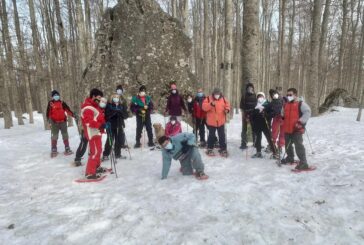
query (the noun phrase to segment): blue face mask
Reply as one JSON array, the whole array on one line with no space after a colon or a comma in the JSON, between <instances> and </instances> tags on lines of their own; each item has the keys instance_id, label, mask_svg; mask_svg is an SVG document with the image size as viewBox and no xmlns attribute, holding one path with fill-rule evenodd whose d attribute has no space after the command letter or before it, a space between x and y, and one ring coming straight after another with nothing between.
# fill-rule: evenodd
<instances>
[{"instance_id":1,"label":"blue face mask","mask_svg":"<svg viewBox=\"0 0 364 245\"><path fill-rule=\"evenodd\" d=\"M59 95L55 95L54 94L53 99L56 101L60 100L60 96Z\"/></svg>"},{"instance_id":2,"label":"blue face mask","mask_svg":"<svg viewBox=\"0 0 364 245\"><path fill-rule=\"evenodd\" d=\"M114 103L119 103L119 98L115 97L112 99Z\"/></svg>"},{"instance_id":3,"label":"blue face mask","mask_svg":"<svg viewBox=\"0 0 364 245\"><path fill-rule=\"evenodd\" d=\"M198 92L200 93L197 93L197 97L203 97L204 94L202 92Z\"/></svg>"},{"instance_id":4,"label":"blue face mask","mask_svg":"<svg viewBox=\"0 0 364 245\"><path fill-rule=\"evenodd\" d=\"M172 150L173 148L173 146L171 142L169 142L165 147L166 150Z\"/></svg>"}]
</instances>

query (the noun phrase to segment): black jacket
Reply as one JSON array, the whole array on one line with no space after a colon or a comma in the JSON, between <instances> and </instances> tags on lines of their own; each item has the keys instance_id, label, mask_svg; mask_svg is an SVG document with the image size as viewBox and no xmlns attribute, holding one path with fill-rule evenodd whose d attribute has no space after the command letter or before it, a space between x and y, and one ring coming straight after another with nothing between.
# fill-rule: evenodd
<instances>
[{"instance_id":1,"label":"black jacket","mask_svg":"<svg viewBox=\"0 0 364 245\"><path fill-rule=\"evenodd\" d=\"M272 118L276 117L276 116L281 114L282 109L283 105L283 99L281 98L277 98L279 99L273 99L267 106L266 111L268 118L272 119Z\"/></svg>"},{"instance_id":2,"label":"black jacket","mask_svg":"<svg viewBox=\"0 0 364 245\"><path fill-rule=\"evenodd\" d=\"M106 108L105 111L105 115L106 121L111 123L111 128L114 129L118 129L122 130L125 126L125 124L124 120L128 118L127 106L123 104L119 104L117 105L113 103L108 103Z\"/></svg>"}]
</instances>

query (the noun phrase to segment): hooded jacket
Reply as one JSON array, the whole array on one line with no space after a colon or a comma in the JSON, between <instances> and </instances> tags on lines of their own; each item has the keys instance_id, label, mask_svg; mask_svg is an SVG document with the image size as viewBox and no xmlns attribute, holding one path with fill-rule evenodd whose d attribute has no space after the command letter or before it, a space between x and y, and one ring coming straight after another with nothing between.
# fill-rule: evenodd
<instances>
[{"instance_id":1,"label":"hooded jacket","mask_svg":"<svg viewBox=\"0 0 364 245\"><path fill-rule=\"evenodd\" d=\"M82 124L84 131L85 137L89 140L90 140L95 136L101 136L101 135L104 131L105 130L100 127L105 123L105 119L104 110L100 108L98 104L90 98L87 98L84 102L81 107L81 112Z\"/></svg>"},{"instance_id":2,"label":"hooded jacket","mask_svg":"<svg viewBox=\"0 0 364 245\"><path fill-rule=\"evenodd\" d=\"M184 101L182 97L177 90L176 94L172 94L168 96L166 109L165 112L167 112L172 116L181 116L182 114L182 109L185 111L187 111Z\"/></svg>"},{"instance_id":3,"label":"hooded jacket","mask_svg":"<svg viewBox=\"0 0 364 245\"><path fill-rule=\"evenodd\" d=\"M221 95L219 99L217 100L212 96L206 97L202 105L202 109L206 112L206 124L209 126L216 127L220 127L225 124L226 120L226 114L225 110L231 111L230 110L230 105L228 101ZM216 102L214 106L213 107L212 102Z\"/></svg>"},{"instance_id":4,"label":"hooded jacket","mask_svg":"<svg viewBox=\"0 0 364 245\"><path fill-rule=\"evenodd\" d=\"M241 109L245 112L252 112L257 104L257 100L255 92L254 92L251 94L247 92L248 87L252 87L254 91L254 86L252 83L248 83L246 86L246 90L245 95L242 96L240 103L240 109Z\"/></svg>"}]
</instances>

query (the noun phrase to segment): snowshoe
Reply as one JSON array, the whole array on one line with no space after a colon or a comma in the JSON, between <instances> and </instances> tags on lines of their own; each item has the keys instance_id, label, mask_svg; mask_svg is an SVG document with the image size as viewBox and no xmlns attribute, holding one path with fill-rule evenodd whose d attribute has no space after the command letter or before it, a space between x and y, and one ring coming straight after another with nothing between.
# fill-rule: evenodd
<instances>
[{"instance_id":1,"label":"snowshoe","mask_svg":"<svg viewBox=\"0 0 364 245\"><path fill-rule=\"evenodd\" d=\"M202 170L201 172L197 172L195 173L195 177L199 180L205 180L209 178L208 174L207 176Z\"/></svg>"},{"instance_id":2,"label":"snowshoe","mask_svg":"<svg viewBox=\"0 0 364 245\"><path fill-rule=\"evenodd\" d=\"M104 161L108 161L109 160L109 156L102 156L101 161L103 162Z\"/></svg>"},{"instance_id":3,"label":"snowshoe","mask_svg":"<svg viewBox=\"0 0 364 245\"><path fill-rule=\"evenodd\" d=\"M206 152L207 156L208 156L212 157L216 155L215 154L213 150L212 149L208 149Z\"/></svg>"},{"instance_id":4,"label":"snowshoe","mask_svg":"<svg viewBox=\"0 0 364 245\"><path fill-rule=\"evenodd\" d=\"M137 148L139 148L141 147L141 143L137 142L134 146L135 150Z\"/></svg>"},{"instance_id":5,"label":"snowshoe","mask_svg":"<svg viewBox=\"0 0 364 245\"><path fill-rule=\"evenodd\" d=\"M223 157L227 158L228 156L228 152L225 150L219 150L219 153L221 157Z\"/></svg>"},{"instance_id":6,"label":"snowshoe","mask_svg":"<svg viewBox=\"0 0 364 245\"><path fill-rule=\"evenodd\" d=\"M82 165L81 161L74 161L73 164L74 167L78 167L82 166Z\"/></svg>"},{"instance_id":7,"label":"snowshoe","mask_svg":"<svg viewBox=\"0 0 364 245\"><path fill-rule=\"evenodd\" d=\"M307 168L303 168L297 169L298 165L296 168L291 170L292 172L296 173L307 172L316 170L316 167L314 166L308 166Z\"/></svg>"},{"instance_id":8,"label":"snowshoe","mask_svg":"<svg viewBox=\"0 0 364 245\"><path fill-rule=\"evenodd\" d=\"M97 168L96 171L97 174L108 173L112 171L112 169L106 168L100 166L100 167Z\"/></svg>"},{"instance_id":9,"label":"snowshoe","mask_svg":"<svg viewBox=\"0 0 364 245\"><path fill-rule=\"evenodd\" d=\"M207 144L205 143L207 142L204 141L200 142L199 147L201 148L205 148Z\"/></svg>"},{"instance_id":10,"label":"snowshoe","mask_svg":"<svg viewBox=\"0 0 364 245\"><path fill-rule=\"evenodd\" d=\"M58 153L56 148L52 148L51 154L51 158L53 158L57 156L58 154Z\"/></svg>"},{"instance_id":11,"label":"snowshoe","mask_svg":"<svg viewBox=\"0 0 364 245\"><path fill-rule=\"evenodd\" d=\"M247 145L241 145L239 148L239 149L244 150L248 148Z\"/></svg>"},{"instance_id":12,"label":"snowshoe","mask_svg":"<svg viewBox=\"0 0 364 245\"><path fill-rule=\"evenodd\" d=\"M271 153L272 151L270 147L271 146L267 146L265 150L266 153Z\"/></svg>"},{"instance_id":13,"label":"snowshoe","mask_svg":"<svg viewBox=\"0 0 364 245\"><path fill-rule=\"evenodd\" d=\"M258 152L251 157L252 158L263 158L263 156L261 152Z\"/></svg>"},{"instance_id":14,"label":"snowshoe","mask_svg":"<svg viewBox=\"0 0 364 245\"><path fill-rule=\"evenodd\" d=\"M85 178L81 179L76 179L75 182L80 183L86 183L95 182L99 182L106 178L108 176L106 175L94 174L92 175L87 175Z\"/></svg>"},{"instance_id":15,"label":"snowshoe","mask_svg":"<svg viewBox=\"0 0 364 245\"><path fill-rule=\"evenodd\" d=\"M305 170L309 168L308 164L306 163L300 163L294 168L297 170Z\"/></svg>"},{"instance_id":16,"label":"snowshoe","mask_svg":"<svg viewBox=\"0 0 364 245\"><path fill-rule=\"evenodd\" d=\"M285 158L281 160L281 164L286 165L292 165L296 163L297 161L292 160L287 158Z\"/></svg>"},{"instance_id":17,"label":"snowshoe","mask_svg":"<svg viewBox=\"0 0 364 245\"><path fill-rule=\"evenodd\" d=\"M68 147L66 147L65 150L64 155L67 155L65 156L73 154L73 151Z\"/></svg>"},{"instance_id":18,"label":"snowshoe","mask_svg":"<svg viewBox=\"0 0 364 245\"><path fill-rule=\"evenodd\" d=\"M117 159L127 159L127 157L122 155L118 155L114 157Z\"/></svg>"},{"instance_id":19,"label":"snowshoe","mask_svg":"<svg viewBox=\"0 0 364 245\"><path fill-rule=\"evenodd\" d=\"M155 147L155 144L153 142L149 142L148 145L148 147Z\"/></svg>"}]
</instances>

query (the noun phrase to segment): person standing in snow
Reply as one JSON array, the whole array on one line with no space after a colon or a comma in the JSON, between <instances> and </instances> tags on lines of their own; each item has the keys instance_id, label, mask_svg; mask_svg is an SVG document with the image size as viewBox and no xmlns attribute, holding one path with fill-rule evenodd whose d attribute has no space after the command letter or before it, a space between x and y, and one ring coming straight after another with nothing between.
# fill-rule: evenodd
<instances>
[{"instance_id":1,"label":"person standing in snow","mask_svg":"<svg viewBox=\"0 0 364 245\"><path fill-rule=\"evenodd\" d=\"M126 113L128 116L129 118L128 108L128 104L126 98L124 97L125 91L125 90L122 85L117 85L116 90L116 92L119 96L119 102L125 109ZM125 128L125 124L124 127L122 131L121 134L121 139L120 146L121 148L125 148L130 147L126 145L126 137L124 128ZM125 120L128 118L125 118L124 121L125 123Z\"/></svg>"},{"instance_id":2,"label":"person standing in snow","mask_svg":"<svg viewBox=\"0 0 364 245\"><path fill-rule=\"evenodd\" d=\"M303 135L305 131L305 126L311 116L311 110L309 106L305 102L298 99L297 92L296 88L291 88L287 90L287 102L284 106L284 108L282 111L282 116L284 119L283 124L285 136L285 144L287 157L280 162L283 164L288 164L294 162L294 158L293 143L295 146L295 151L299 159L299 163L296 167L296 169L301 170L308 169L309 167L307 163L306 156L305 148L303 144Z\"/></svg>"},{"instance_id":3,"label":"person standing in snow","mask_svg":"<svg viewBox=\"0 0 364 245\"><path fill-rule=\"evenodd\" d=\"M96 179L100 178L101 173L105 172L104 168L100 167L101 162L102 144L102 134L107 126L105 119L104 112L104 108L106 107L107 101L103 96L103 94L100 90L96 89L92 89L90 92L90 96L86 99L82 105L81 110L82 125L84 130L85 137L86 137L89 143L90 153L87 164L86 171L85 175L87 179Z\"/></svg>"},{"instance_id":4,"label":"person standing in snow","mask_svg":"<svg viewBox=\"0 0 364 245\"><path fill-rule=\"evenodd\" d=\"M55 157L58 154L57 149L57 143L60 130L61 131L63 142L64 142L65 150L64 154L69 155L73 153L70 148L69 143L69 139L67 127L67 116L71 116L74 117L74 114L66 103L60 99L60 93L54 89L51 93L52 99L48 102L46 114L47 119L50 125L51 131L51 157Z\"/></svg>"},{"instance_id":5,"label":"person standing in snow","mask_svg":"<svg viewBox=\"0 0 364 245\"><path fill-rule=\"evenodd\" d=\"M240 149L246 149L248 140L247 137L247 126L249 122L252 128L252 123L250 119L252 111L254 110L256 105L257 105L257 100L256 95L254 90L254 86L253 84L249 82L246 86L246 90L245 95L242 96L240 103L240 108L242 112L242 127L241 140L241 144ZM252 129L252 134L253 142L255 142L255 136L253 131Z\"/></svg>"},{"instance_id":6,"label":"person standing in snow","mask_svg":"<svg viewBox=\"0 0 364 245\"><path fill-rule=\"evenodd\" d=\"M165 115L176 116L178 121L181 121L182 119L183 112L187 112L187 109L184 102L183 98L179 93L177 89L177 87L175 83L172 83L170 93L171 93L167 99L167 105L165 111Z\"/></svg>"},{"instance_id":7,"label":"person standing in snow","mask_svg":"<svg viewBox=\"0 0 364 245\"><path fill-rule=\"evenodd\" d=\"M224 98L220 89L216 88L213 91L212 95L205 98L202 104L202 108L206 113L206 122L209 131L207 155L213 156L214 154L213 149L214 147L216 131L217 131L219 140L219 145L220 147L219 152L221 156L226 157L228 156L226 141L225 129L226 117L230 110L230 105L228 101Z\"/></svg>"},{"instance_id":8,"label":"person standing in snow","mask_svg":"<svg viewBox=\"0 0 364 245\"><path fill-rule=\"evenodd\" d=\"M78 147L76 152L74 161L73 165L76 167L82 166L81 160L87 149L88 143L88 141L84 133L83 127L82 124L82 120L81 122L76 114L75 117L78 129L80 136L80 143Z\"/></svg>"},{"instance_id":9,"label":"person standing in snow","mask_svg":"<svg viewBox=\"0 0 364 245\"><path fill-rule=\"evenodd\" d=\"M280 152L282 152L282 149L285 145L285 140L283 124L283 119L281 113L283 106L284 102L283 98L279 95L278 91L271 88L269 92L271 99L266 109L266 111L268 118L268 122L269 122L271 126L271 130L272 140L274 145L278 144L279 153Z\"/></svg>"},{"instance_id":10,"label":"person standing in snow","mask_svg":"<svg viewBox=\"0 0 364 245\"><path fill-rule=\"evenodd\" d=\"M166 179L168 175L171 165L172 159L179 160L182 167L181 171L183 175L194 175L193 169L196 171L195 175L197 179L207 179L208 177L204 172L204 165L197 147L195 138L194 134L190 133L182 133L172 137L163 136L158 139L158 143L161 145L162 149L163 164L162 173L162 179Z\"/></svg>"},{"instance_id":11,"label":"person standing in snow","mask_svg":"<svg viewBox=\"0 0 364 245\"><path fill-rule=\"evenodd\" d=\"M139 89L139 91L138 95L132 97L131 106L130 104L130 109L136 116L136 121L137 125L136 132L136 143L134 147L135 148L140 148L141 146L140 140L142 135L142 132L145 125L148 136L148 146L151 147L155 146L155 145L153 141L153 135L151 119L151 113L153 112L154 106L150 96L146 95L146 88L143 84Z\"/></svg>"},{"instance_id":12,"label":"person standing in snow","mask_svg":"<svg viewBox=\"0 0 364 245\"><path fill-rule=\"evenodd\" d=\"M257 92L257 104L252 112L250 116L251 118L253 131L256 137L255 145L257 153L252 156L252 158L263 158L261 151L262 148L261 143L262 137L262 133L264 134L268 143L269 143L270 149L272 149L273 155L273 157L278 158L277 153L271 137L270 126L268 122L269 120L266 113L266 108L268 107L268 103L263 92L259 92L258 94Z\"/></svg>"},{"instance_id":13,"label":"person standing in snow","mask_svg":"<svg viewBox=\"0 0 364 245\"><path fill-rule=\"evenodd\" d=\"M194 124L194 132L197 138L197 133L199 133L200 141L200 147L206 147L205 133L206 119L206 113L202 108L203 101L204 101L206 97L205 96L202 89L201 88L197 90L196 97L195 97L191 104L192 104L191 107L192 109L190 113L191 113L193 118Z\"/></svg>"},{"instance_id":14,"label":"person standing in snow","mask_svg":"<svg viewBox=\"0 0 364 245\"><path fill-rule=\"evenodd\" d=\"M110 124L110 128L107 133L107 139L105 143L102 160L108 160L109 158L111 148L113 142L115 142L114 149L115 154L115 158L121 158L121 148L125 141L125 136L124 132L125 124L124 120L128 118L127 105L125 101L121 101L119 94L113 94L111 97L109 102L106 107L105 112L105 117L106 121Z\"/></svg>"},{"instance_id":15,"label":"person standing in snow","mask_svg":"<svg viewBox=\"0 0 364 245\"><path fill-rule=\"evenodd\" d=\"M182 133L181 123L177 120L176 116L172 116L171 115L170 120L166 125L165 132L165 136L170 137L174 136L180 133Z\"/></svg>"}]
</instances>

